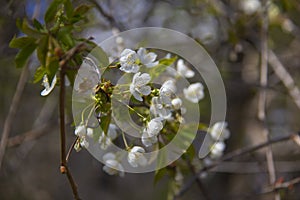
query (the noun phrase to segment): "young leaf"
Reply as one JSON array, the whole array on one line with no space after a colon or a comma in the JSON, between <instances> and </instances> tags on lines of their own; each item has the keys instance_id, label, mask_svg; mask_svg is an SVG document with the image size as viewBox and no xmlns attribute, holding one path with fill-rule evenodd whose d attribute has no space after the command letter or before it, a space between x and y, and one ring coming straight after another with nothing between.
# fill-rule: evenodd
<instances>
[{"instance_id":1,"label":"young leaf","mask_svg":"<svg viewBox=\"0 0 300 200\"><path fill-rule=\"evenodd\" d=\"M152 68L150 68L150 70L148 72L152 78L153 79L161 75L161 73L162 73L168 68L166 67L170 67L177 59L176 55L175 57L169 58L170 59L164 58L160 60L158 65Z\"/></svg>"},{"instance_id":2,"label":"young leaf","mask_svg":"<svg viewBox=\"0 0 300 200\"><path fill-rule=\"evenodd\" d=\"M55 58L53 60L53 57L50 61L49 65L45 67L47 68L46 69L48 76L49 82L51 83L58 69L59 65L59 61Z\"/></svg>"},{"instance_id":3,"label":"young leaf","mask_svg":"<svg viewBox=\"0 0 300 200\"><path fill-rule=\"evenodd\" d=\"M72 17L73 13L73 8L72 4L70 0L65 0L64 2L64 6L66 14L67 17L70 18Z\"/></svg>"},{"instance_id":4,"label":"young leaf","mask_svg":"<svg viewBox=\"0 0 300 200\"><path fill-rule=\"evenodd\" d=\"M14 38L10 41L9 46L9 47L14 48L19 48L19 49L23 48L28 45L35 42L36 39L31 37L22 37L16 38L14 35Z\"/></svg>"},{"instance_id":5,"label":"young leaf","mask_svg":"<svg viewBox=\"0 0 300 200\"><path fill-rule=\"evenodd\" d=\"M46 58L48 51L48 38L50 38L46 35L42 37L39 41L38 47L37 50L37 56L41 64L45 66L46 64Z\"/></svg>"},{"instance_id":6,"label":"young leaf","mask_svg":"<svg viewBox=\"0 0 300 200\"><path fill-rule=\"evenodd\" d=\"M57 13L59 7L62 3L62 1L60 0L54 0L49 6L46 12L44 19L46 24L48 24L52 22L53 21L54 21L56 13Z\"/></svg>"},{"instance_id":7,"label":"young leaf","mask_svg":"<svg viewBox=\"0 0 300 200\"><path fill-rule=\"evenodd\" d=\"M33 42L27 45L19 51L15 58L15 60L17 68L20 68L24 66L28 59L31 54L33 53L37 46L38 45Z\"/></svg>"},{"instance_id":8,"label":"young leaf","mask_svg":"<svg viewBox=\"0 0 300 200\"><path fill-rule=\"evenodd\" d=\"M66 26L68 27L62 27L58 33L57 36L58 40L62 42L67 48L68 49L74 46L75 44L73 37L72 39L72 35L71 33L73 28L70 26Z\"/></svg>"},{"instance_id":9,"label":"young leaf","mask_svg":"<svg viewBox=\"0 0 300 200\"><path fill-rule=\"evenodd\" d=\"M43 25L37 20L35 19L34 18L33 23L34 28L35 28L39 31L45 30L44 29Z\"/></svg>"},{"instance_id":10,"label":"young leaf","mask_svg":"<svg viewBox=\"0 0 300 200\"><path fill-rule=\"evenodd\" d=\"M80 16L86 14L89 10L89 9L93 7L94 6L90 5L82 4L75 8L73 16Z\"/></svg>"},{"instance_id":11,"label":"young leaf","mask_svg":"<svg viewBox=\"0 0 300 200\"><path fill-rule=\"evenodd\" d=\"M18 28L25 34L31 37L36 38L38 38L43 34L41 33L37 30L32 28L29 24L29 23L26 19L20 20L22 19L17 19L17 22L16 23Z\"/></svg>"},{"instance_id":12,"label":"young leaf","mask_svg":"<svg viewBox=\"0 0 300 200\"><path fill-rule=\"evenodd\" d=\"M111 122L111 113L110 113L107 115L101 116L100 119L100 126L103 132L107 135L108 130L110 122Z\"/></svg>"},{"instance_id":13,"label":"young leaf","mask_svg":"<svg viewBox=\"0 0 300 200\"><path fill-rule=\"evenodd\" d=\"M161 180L167 173L167 168L162 168L160 169L155 171L154 181L154 185L156 185L160 179Z\"/></svg>"},{"instance_id":14,"label":"young leaf","mask_svg":"<svg viewBox=\"0 0 300 200\"><path fill-rule=\"evenodd\" d=\"M101 47L97 46L95 46L90 53L90 55L92 55L97 61L99 66L97 67L103 68L108 66L109 64L109 60L107 55Z\"/></svg>"},{"instance_id":15,"label":"young leaf","mask_svg":"<svg viewBox=\"0 0 300 200\"><path fill-rule=\"evenodd\" d=\"M35 72L34 77L33 83L37 83L42 80L43 76L46 74L46 70L44 66L41 66L37 68Z\"/></svg>"}]
</instances>

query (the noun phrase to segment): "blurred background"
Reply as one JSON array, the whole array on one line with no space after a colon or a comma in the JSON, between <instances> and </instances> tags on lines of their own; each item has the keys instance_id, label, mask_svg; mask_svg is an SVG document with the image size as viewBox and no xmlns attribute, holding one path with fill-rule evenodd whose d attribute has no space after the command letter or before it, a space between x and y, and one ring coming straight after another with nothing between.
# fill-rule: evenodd
<instances>
[{"instance_id":1,"label":"blurred background","mask_svg":"<svg viewBox=\"0 0 300 200\"><path fill-rule=\"evenodd\" d=\"M92 36L98 42L112 36L115 29L122 31L138 27L164 27L179 31L193 38L203 46L214 60L222 75L226 89L228 105L227 119L231 133L230 139L226 141L226 152L265 141L264 124L257 118L259 91L266 91L266 123L270 138L297 133L300 129L300 94L298 89L300 85L300 0L276 0L268 1L266 10L264 2L257 0L118 0L79 1L75 0L74 5L82 3L95 5L88 15L88 21L83 26L82 36L86 38ZM59 171L58 91L56 89L47 99L39 95L43 87L38 84L33 84L33 75L38 65L37 59L33 57L30 62L29 72L24 90L21 95L21 102L16 111L5 155L0 173L0 200L21 199L47 200L54 199L72 199L72 193L65 177ZM167 177L154 186L153 182L153 173L143 174L126 174L124 178L106 175L102 170L102 165L86 151L72 154L69 164L79 188L79 193L83 199L167 199ZM263 189L269 185L265 149L231 161L225 162L202 177L204 187L210 199L274 199L272 194L260 194ZM41 21L50 1L45 0L1 0L0 15L0 64L2 72L0 74L1 94L0 99L0 131L3 128L22 69L17 69L13 60L18 50L7 47L12 37L21 35L16 26L16 19L25 17L29 19L36 18ZM300 148L292 140L274 145L272 147L277 180L287 181L300 176ZM262 23L267 19L268 23L266 40L269 48L274 54L269 58L268 85L261 88L260 81L261 46L262 42ZM300 199L300 184L296 185L280 192L282 199L296 200ZM178 199L207 199L194 183L191 190ZM70 145L74 139L71 110L69 109L67 131L68 144ZM203 122L209 122L209 112L202 112ZM71 90L68 93L67 105L71 108ZM210 110L203 105L203 110ZM24 134L30 137L21 138ZM263 10L269 11L263 15Z\"/></svg>"}]
</instances>

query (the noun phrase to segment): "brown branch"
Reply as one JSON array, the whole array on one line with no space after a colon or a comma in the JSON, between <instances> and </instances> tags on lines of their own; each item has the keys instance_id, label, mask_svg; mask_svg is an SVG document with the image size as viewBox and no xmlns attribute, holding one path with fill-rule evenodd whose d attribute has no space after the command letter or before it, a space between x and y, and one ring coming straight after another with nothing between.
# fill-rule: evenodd
<instances>
[{"instance_id":1,"label":"brown branch","mask_svg":"<svg viewBox=\"0 0 300 200\"><path fill-rule=\"evenodd\" d=\"M120 30L121 31L125 31L126 29L126 28L121 22L117 22L117 20L110 14L105 11L99 3L95 0L88 0L92 3L93 3L102 16L108 21L111 26Z\"/></svg>"},{"instance_id":2,"label":"brown branch","mask_svg":"<svg viewBox=\"0 0 300 200\"><path fill-rule=\"evenodd\" d=\"M194 166L192 164L190 160L188 160L187 163L189 167L191 172L192 172L193 176L196 176L197 177L196 182L199 188L203 195L204 199L209 200L211 199L208 193L203 184L201 178L196 175L196 171Z\"/></svg>"},{"instance_id":3,"label":"brown branch","mask_svg":"<svg viewBox=\"0 0 300 200\"><path fill-rule=\"evenodd\" d=\"M261 61L260 65L261 69L260 76L260 83L261 87L266 87L268 83L268 28L269 24L268 19L268 9L269 0L263 0L262 10L261 17L262 21L261 34ZM263 123L264 127L262 132L265 137L267 142L269 139L269 131L267 127L266 126L266 105L267 91L265 90L261 90L259 94L258 109L258 116L259 120ZM271 184L275 183L276 179L276 175L274 161L273 154L271 146L268 146L266 150L267 170L268 168L269 180L270 184ZM280 200L280 198L279 194L275 193L275 197L274 195L275 200Z\"/></svg>"},{"instance_id":4,"label":"brown branch","mask_svg":"<svg viewBox=\"0 0 300 200\"><path fill-rule=\"evenodd\" d=\"M59 100L60 132L60 171L62 174L66 174L73 193L74 199L78 200L80 199L77 186L71 173L67 165L66 148L66 139L65 118L65 78L66 72L65 72L68 61L70 61L75 54L79 52L85 48L85 42L82 42L68 51L69 52L66 52L59 64L60 74L60 87Z\"/></svg>"},{"instance_id":5,"label":"brown branch","mask_svg":"<svg viewBox=\"0 0 300 200\"><path fill-rule=\"evenodd\" d=\"M40 137L46 133L48 133L47 129L51 127L51 124L49 123L45 124L44 124L39 127L33 129L26 132L22 134L17 135L8 139L7 146L8 147L14 147L19 145L25 142L29 141L34 140Z\"/></svg>"},{"instance_id":6,"label":"brown branch","mask_svg":"<svg viewBox=\"0 0 300 200\"><path fill-rule=\"evenodd\" d=\"M14 119L17 109L20 103L21 97L25 87L28 75L28 62L24 67L20 76L15 93L13 97L12 102L10 107L9 112L5 120L4 125L4 126L1 138L0 147L0 171L2 165L3 159L5 152L8 140L9 135Z\"/></svg>"},{"instance_id":7,"label":"brown branch","mask_svg":"<svg viewBox=\"0 0 300 200\"><path fill-rule=\"evenodd\" d=\"M274 52L270 50L268 56L269 54L269 63L272 68L277 76L283 83L284 85L287 89L290 95L298 108L300 109L300 91L295 82L290 74L283 65L278 58Z\"/></svg>"},{"instance_id":8,"label":"brown branch","mask_svg":"<svg viewBox=\"0 0 300 200\"><path fill-rule=\"evenodd\" d=\"M73 193L74 199L79 200L80 198L78 192L77 186L71 173L67 165L66 158L66 139L65 120L65 72L63 66L67 63L65 62L65 63L60 65L60 86L59 105L60 127L60 144L61 148L60 155L60 162L61 162L60 166L60 170L62 174L66 174Z\"/></svg>"},{"instance_id":9,"label":"brown branch","mask_svg":"<svg viewBox=\"0 0 300 200\"><path fill-rule=\"evenodd\" d=\"M224 161L214 168L210 170L211 172L218 173L242 174L251 174L264 173L268 173L267 166L266 168L267 163L264 161L253 161L247 162L241 161L243 162L235 161ZM292 173L299 172L300 170L300 160L296 161L275 161L276 171L280 173Z\"/></svg>"},{"instance_id":10,"label":"brown branch","mask_svg":"<svg viewBox=\"0 0 300 200\"><path fill-rule=\"evenodd\" d=\"M196 180L198 176L202 174L202 173L210 170L221 164L222 162L231 160L231 159L244 155L254 152L258 150L269 146L270 145L290 140L294 140L295 137L300 137L296 134L291 134L293 135L284 136L272 139L263 143L255 145L255 146L246 147L238 149L225 155L218 160L210 164L205 166L197 172L197 174L190 179L183 187L178 193L175 197L179 197L186 193L191 187L192 185Z\"/></svg>"},{"instance_id":11,"label":"brown branch","mask_svg":"<svg viewBox=\"0 0 300 200\"><path fill-rule=\"evenodd\" d=\"M295 184L299 184L300 182L300 177L299 177L292 179L292 180L280 183L280 182L274 184L274 185L267 188L263 190L260 194L266 194L270 193L277 192L280 190L285 189L289 189L295 185Z\"/></svg>"}]
</instances>

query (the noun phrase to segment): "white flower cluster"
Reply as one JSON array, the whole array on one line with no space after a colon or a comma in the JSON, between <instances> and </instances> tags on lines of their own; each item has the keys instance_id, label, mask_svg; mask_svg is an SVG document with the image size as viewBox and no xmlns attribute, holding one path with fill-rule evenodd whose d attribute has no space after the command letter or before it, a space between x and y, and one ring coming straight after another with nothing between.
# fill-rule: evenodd
<instances>
[{"instance_id":1,"label":"white flower cluster","mask_svg":"<svg viewBox=\"0 0 300 200\"><path fill-rule=\"evenodd\" d=\"M154 88L150 83L152 76L151 70L147 74L142 68L152 68L159 65L159 61L156 60L157 54L148 51L144 48L139 48L137 51L126 49L122 51L119 60L120 71L133 74L131 82L129 87L129 91L135 100L145 103L146 107L150 104L149 111L142 111L141 117L148 115L149 117L141 119L144 126L141 132L141 140L142 146L134 146L134 144L128 145L125 136L122 134L127 153L127 162L133 167L143 167L147 165L148 161L146 157L146 151L144 148L157 144L164 136L160 135L165 123L169 124L173 122L184 122L183 116L185 112L183 104L184 97L189 102L197 104L200 100L204 98L204 86L199 82L193 83L189 85L180 92L176 85L176 81L181 78L191 78L195 76L195 72L188 67L182 59L178 59L172 76L166 79L163 83L160 88ZM103 157L104 165L103 170L107 173L111 175L117 174L123 177L124 173L124 168L121 163L123 159L124 154L117 152L108 152ZM110 124L107 133L102 132L97 140L101 149L106 150L118 136L116 125ZM83 125L76 127L75 133L80 139L80 146L88 148L87 136L94 139L93 130ZM216 141L221 142L217 127L212 127L211 135ZM212 149L213 154L218 154L217 149ZM176 95L177 91L181 95Z\"/></svg>"},{"instance_id":2,"label":"white flower cluster","mask_svg":"<svg viewBox=\"0 0 300 200\"><path fill-rule=\"evenodd\" d=\"M75 147L76 151L78 151L82 148L80 147L88 148L89 146L89 142L88 142L86 137L89 136L87 137L92 137L93 133L93 129L89 128L82 124L80 125L75 128L75 132L74 132L77 137L78 135L79 146L74 145L76 146Z\"/></svg>"},{"instance_id":3,"label":"white flower cluster","mask_svg":"<svg viewBox=\"0 0 300 200\"><path fill-rule=\"evenodd\" d=\"M209 133L213 141L213 143L210 149L210 156L212 159L216 159L222 156L226 146L224 142L224 140L228 139L230 136L230 132L227 127L227 122L216 122L209 131Z\"/></svg>"},{"instance_id":4,"label":"white flower cluster","mask_svg":"<svg viewBox=\"0 0 300 200\"><path fill-rule=\"evenodd\" d=\"M126 49L121 53L120 60L120 66L121 64L120 70L129 73L137 73L139 70L141 65L148 67L146 68L151 68L157 65L159 61L155 61L157 56L158 55L152 52L148 53L147 52L145 48L139 48L137 52L134 51L130 49Z\"/></svg>"},{"instance_id":5,"label":"white flower cluster","mask_svg":"<svg viewBox=\"0 0 300 200\"><path fill-rule=\"evenodd\" d=\"M103 157L103 159L105 166L104 165L103 169L107 174L111 175L115 175L117 174L122 177L124 176L124 169L120 162L120 161L117 155L113 153L109 152L110 153L106 153Z\"/></svg>"}]
</instances>

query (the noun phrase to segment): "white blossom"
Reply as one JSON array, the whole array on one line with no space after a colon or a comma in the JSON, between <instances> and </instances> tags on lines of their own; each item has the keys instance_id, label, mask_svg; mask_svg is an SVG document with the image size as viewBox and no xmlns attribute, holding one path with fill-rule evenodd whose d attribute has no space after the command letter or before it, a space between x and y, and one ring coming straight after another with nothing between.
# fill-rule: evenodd
<instances>
[{"instance_id":1,"label":"white blossom","mask_svg":"<svg viewBox=\"0 0 300 200\"><path fill-rule=\"evenodd\" d=\"M85 136L86 134L86 127L84 125L80 125L76 127L75 130L75 135L81 137L81 136Z\"/></svg>"},{"instance_id":2,"label":"white blossom","mask_svg":"<svg viewBox=\"0 0 300 200\"><path fill-rule=\"evenodd\" d=\"M156 143L157 143L158 139L157 140L157 136L149 136L148 131L147 133L147 129L144 129L143 132L141 139L142 143L147 147L151 146Z\"/></svg>"},{"instance_id":3,"label":"white blossom","mask_svg":"<svg viewBox=\"0 0 300 200\"><path fill-rule=\"evenodd\" d=\"M230 132L227 128L227 122L216 122L212 127L209 132L211 136L213 139L222 141L229 138L230 136Z\"/></svg>"},{"instance_id":4,"label":"white blossom","mask_svg":"<svg viewBox=\"0 0 300 200\"><path fill-rule=\"evenodd\" d=\"M188 78L190 78L194 77L195 73L194 71L188 68L182 59L179 59L177 62L177 72L180 76Z\"/></svg>"},{"instance_id":5,"label":"white blossom","mask_svg":"<svg viewBox=\"0 0 300 200\"><path fill-rule=\"evenodd\" d=\"M242 10L247 14L249 15L253 14L259 10L261 6L261 4L259 0L243 0L245 1L241 1L241 5L240 5Z\"/></svg>"},{"instance_id":6,"label":"white blossom","mask_svg":"<svg viewBox=\"0 0 300 200\"><path fill-rule=\"evenodd\" d=\"M89 128L84 125L80 125L75 128L75 132L74 132L76 136L82 137L87 135L88 136L92 138L93 134L93 129Z\"/></svg>"},{"instance_id":7,"label":"white blossom","mask_svg":"<svg viewBox=\"0 0 300 200\"><path fill-rule=\"evenodd\" d=\"M134 51L130 49L125 49L121 54L120 59L120 63L121 65L120 70L121 70L128 73L137 73L139 70L139 65L137 64L138 58L138 56L135 51Z\"/></svg>"},{"instance_id":8,"label":"white blossom","mask_svg":"<svg viewBox=\"0 0 300 200\"><path fill-rule=\"evenodd\" d=\"M132 167L145 166L147 164L147 160L144 155L145 151L144 148L143 148L139 146L134 146L133 148L129 150L128 156L127 159L129 163Z\"/></svg>"},{"instance_id":9,"label":"white blossom","mask_svg":"<svg viewBox=\"0 0 300 200\"><path fill-rule=\"evenodd\" d=\"M107 153L103 156L103 160L105 165L103 168L103 169L106 173L110 175L114 175L119 174L119 176L123 177L124 175L124 169L123 167L118 160L115 154L110 152L108 153Z\"/></svg>"},{"instance_id":10,"label":"white blossom","mask_svg":"<svg viewBox=\"0 0 300 200\"><path fill-rule=\"evenodd\" d=\"M143 101L142 96L145 95L149 95L151 92L151 87L146 85L150 82L151 78L149 74L145 73L141 74L140 71L133 76L133 80L130 86L130 91L133 96L139 101Z\"/></svg>"},{"instance_id":11,"label":"white blossom","mask_svg":"<svg viewBox=\"0 0 300 200\"><path fill-rule=\"evenodd\" d=\"M160 96L158 97L153 97L151 100L150 111L154 116L159 117L166 119L170 118L172 114L171 111L171 107L172 107L171 103L168 98L161 98Z\"/></svg>"},{"instance_id":12,"label":"white blossom","mask_svg":"<svg viewBox=\"0 0 300 200\"><path fill-rule=\"evenodd\" d=\"M80 138L80 145L81 147L85 147L87 149L89 146L89 142L87 141L85 136L84 136Z\"/></svg>"},{"instance_id":13,"label":"white blossom","mask_svg":"<svg viewBox=\"0 0 300 200\"><path fill-rule=\"evenodd\" d=\"M46 73L43 77L43 80L42 85L45 87L44 90L42 90L40 94L42 95L40 96L47 96L54 88L56 84L57 80L56 75L54 76L50 86L49 81L47 74L46 76Z\"/></svg>"},{"instance_id":14,"label":"white blossom","mask_svg":"<svg viewBox=\"0 0 300 200\"><path fill-rule=\"evenodd\" d=\"M173 106L175 110L179 110L181 108L182 104L182 100L179 98L174 98L171 103L172 103L172 107Z\"/></svg>"},{"instance_id":15,"label":"white blossom","mask_svg":"<svg viewBox=\"0 0 300 200\"><path fill-rule=\"evenodd\" d=\"M198 103L198 101L204 98L204 93L203 89L204 89L202 84L200 83L193 83L195 84L191 84L188 88L184 88L183 92L186 99L194 103Z\"/></svg>"},{"instance_id":16,"label":"white blossom","mask_svg":"<svg viewBox=\"0 0 300 200\"><path fill-rule=\"evenodd\" d=\"M99 145L100 143L100 148L104 150L106 150L112 143L112 142L111 138L106 135L105 134L103 131L98 140Z\"/></svg>"},{"instance_id":17,"label":"white blossom","mask_svg":"<svg viewBox=\"0 0 300 200\"><path fill-rule=\"evenodd\" d=\"M171 100L173 95L175 94L177 90L176 85L174 80L170 79L170 80L165 81L161 87L159 93L159 97L160 95L161 101L165 104L171 104Z\"/></svg>"},{"instance_id":18,"label":"white blossom","mask_svg":"<svg viewBox=\"0 0 300 200\"><path fill-rule=\"evenodd\" d=\"M82 125L77 126L75 129L74 134L79 137L79 143L81 147L89 148L87 147L89 147L89 143L86 138L87 136L91 138L93 137L93 129L89 128L84 125L80 124ZM77 150L80 150L80 148L78 145Z\"/></svg>"},{"instance_id":19,"label":"white blossom","mask_svg":"<svg viewBox=\"0 0 300 200\"><path fill-rule=\"evenodd\" d=\"M155 66L160 62L156 61L155 60L157 56L158 55L152 52L148 53L147 52L145 48L139 48L139 50L137 52L140 62L144 65L149 68L151 68Z\"/></svg>"},{"instance_id":20,"label":"white blossom","mask_svg":"<svg viewBox=\"0 0 300 200\"><path fill-rule=\"evenodd\" d=\"M100 148L104 150L105 150L112 144L112 140L113 140L117 137L116 126L114 124L110 124L109 127L107 134L107 136L102 130L102 133L99 138L98 141L99 145L100 143Z\"/></svg>"},{"instance_id":21,"label":"white blossom","mask_svg":"<svg viewBox=\"0 0 300 200\"><path fill-rule=\"evenodd\" d=\"M148 134L150 137L155 136L157 136L162 129L163 127L162 118L158 117L156 118L155 118L151 120L150 121L147 125L147 129L146 130Z\"/></svg>"},{"instance_id":22,"label":"white blossom","mask_svg":"<svg viewBox=\"0 0 300 200\"><path fill-rule=\"evenodd\" d=\"M168 96L172 94L176 94L175 93L177 90L176 85L174 80L170 79L170 80L165 81L161 87L160 90L160 94L168 95Z\"/></svg>"},{"instance_id":23,"label":"white blossom","mask_svg":"<svg viewBox=\"0 0 300 200\"><path fill-rule=\"evenodd\" d=\"M86 135L91 138L93 138L93 129L91 128L87 128L86 131Z\"/></svg>"},{"instance_id":24,"label":"white blossom","mask_svg":"<svg viewBox=\"0 0 300 200\"><path fill-rule=\"evenodd\" d=\"M222 156L223 154L224 149L225 151L225 143L221 141L217 142L211 147L210 157L216 159L214 158L218 158Z\"/></svg>"},{"instance_id":25,"label":"white blossom","mask_svg":"<svg viewBox=\"0 0 300 200\"><path fill-rule=\"evenodd\" d=\"M153 119L148 123L146 128L144 128L141 139L142 143L147 147L151 146L153 144L157 143L158 140L157 137L159 133L162 129L163 127L162 118L158 117Z\"/></svg>"}]
</instances>

